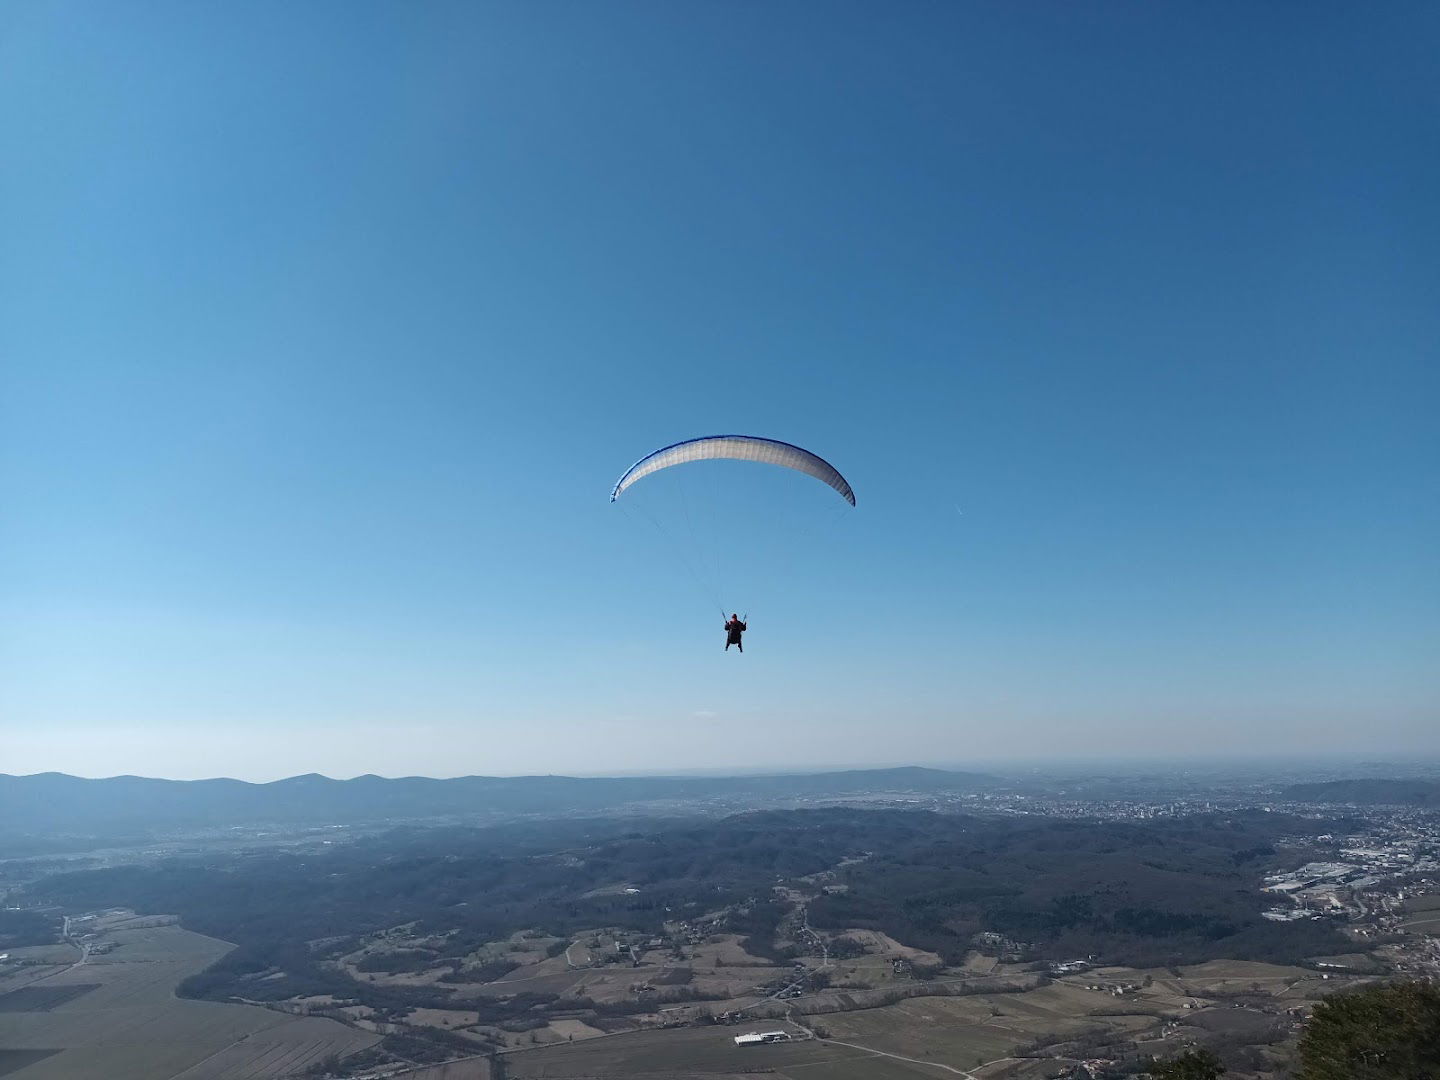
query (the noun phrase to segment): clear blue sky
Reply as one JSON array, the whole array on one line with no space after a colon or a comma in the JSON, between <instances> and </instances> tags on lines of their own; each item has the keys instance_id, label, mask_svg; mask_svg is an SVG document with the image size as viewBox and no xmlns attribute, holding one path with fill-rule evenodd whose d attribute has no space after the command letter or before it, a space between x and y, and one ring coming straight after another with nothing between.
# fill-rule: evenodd
<instances>
[{"instance_id":1,"label":"clear blue sky","mask_svg":"<svg viewBox=\"0 0 1440 1080\"><path fill-rule=\"evenodd\" d=\"M560 772L1289 750L1440 752L1440 7L1424 3L1290 5L658 2L8 4L0 21L0 771L242 776ZM725 602L757 612L745 657L724 654L716 614L607 492L642 452L687 436L731 431L788 438L832 459L860 495L780 587ZM765 475L741 534L813 493Z\"/></svg>"}]
</instances>

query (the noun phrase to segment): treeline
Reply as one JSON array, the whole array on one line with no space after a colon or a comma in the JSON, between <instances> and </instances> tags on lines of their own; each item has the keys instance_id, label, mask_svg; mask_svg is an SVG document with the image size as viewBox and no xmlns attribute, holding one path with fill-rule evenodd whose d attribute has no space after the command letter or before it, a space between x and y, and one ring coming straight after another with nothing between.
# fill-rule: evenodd
<instances>
[{"instance_id":1,"label":"treeline","mask_svg":"<svg viewBox=\"0 0 1440 1080\"><path fill-rule=\"evenodd\" d=\"M787 909L772 899L767 898L749 903L729 916L726 929L741 936L740 946L749 954L774 963L786 963L794 959L798 952L792 947L781 949L776 946L775 939L779 924L787 913Z\"/></svg>"},{"instance_id":2,"label":"treeline","mask_svg":"<svg viewBox=\"0 0 1440 1080\"><path fill-rule=\"evenodd\" d=\"M59 941L62 924L61 918L53 914L30 910L19 910L0 908L0 949L53 944Z\"/></svg>"},{"instance_id":3,"label":"treeline","mask_svg":"<svg viewBox=\"0 0 1440 1080\"><path fill-rule=\"evenodd\" d=\"M1298 1048L1297 1080L1426 1080L1440 1076L1440 985L1425 981L1407 981L1358 989L1329 996L1317 1006Z\"/></svg>"},{"instance_id":4,"label":"treeline","mask_svg":"<svg viewBox=\"0 0 1440 1080\"><path fill-rule=\"evenodd\" d=\"M1007 829L967 828L939 843L926 838L884 850L873 858L847 867L840 877L849 889L816 899L809 908L812 925L839 930L850 926L879 930L907 944L937 953L948 963L959 963L985 931L1002 939L992 948L1030 959L1060 960L1094 955L1106 962L1142 967L1194 962L1223 957L1290 963L1326 951L1344 951L1345 940L1329 922L1270 923L1260 917L1269 902L1259 891L1259 879L1274 851L1271 841L1281 832L1313 830L1315 824L1257 814L1204 817L1144 824L1032 821Z\"/></svg>"}]
</instances>

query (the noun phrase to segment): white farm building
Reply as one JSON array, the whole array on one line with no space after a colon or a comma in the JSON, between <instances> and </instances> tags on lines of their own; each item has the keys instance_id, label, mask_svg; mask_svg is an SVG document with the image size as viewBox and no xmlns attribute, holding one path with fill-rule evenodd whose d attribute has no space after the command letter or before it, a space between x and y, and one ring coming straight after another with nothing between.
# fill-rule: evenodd
<instances>
[{"instance_id":1,"label":"white farm building","mask_svg":"<svg viewBox=\"0 0 1440 1080\"><path fill-rule=\"evenodd\" d=\"M735 1036L734 1041L737 1046L749 1046L791 1040L791 1035L786 1031L771 1031L762 1033L754 1032Z\"/></svg>"}]
</instances>

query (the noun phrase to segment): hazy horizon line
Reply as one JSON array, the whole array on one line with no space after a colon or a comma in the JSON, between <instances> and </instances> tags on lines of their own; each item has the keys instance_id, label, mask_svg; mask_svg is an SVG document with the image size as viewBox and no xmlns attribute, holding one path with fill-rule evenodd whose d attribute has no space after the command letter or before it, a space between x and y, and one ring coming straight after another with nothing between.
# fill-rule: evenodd
<instances>
[{"instance_id":1,"label":"hazy horizon line","mask_svg":"<svg viewBox=\"0 0 1440 1080\"><path fill-rule=\"evenodd\" d=\"M817 766L687 767L660 769L569 772L460 773L440 775L414 773L387 775L373 771L344 776L333 775L312 770L264 779L220 775L193 777L180 777L124 773L100 775L47 770L30 773L0 773L0 777L20 779L51 775L85 780L143 779L180 783L196 783L224 780L260 786L313 776L338 783L372 776L384 780L424 779L428 780L564 778L571 779L635 779L738 778L772 776L808 776L832 773L918 769L965 773L996 772L1016 774L1087 772L1121 769L1128 774L1143 770L1191 770L1329 767L1348 764L1370 768L1388 768L1414 772L1440 767L1440 755L1419 755L1398 751L1379 753L1372 750L1363 753L1352 751L1313 752L1302 755L1271 753L1169 757L1096 755L1049 758L983 758L968 762L935 762L837 763Z\"/></svg>"}]
</instances>

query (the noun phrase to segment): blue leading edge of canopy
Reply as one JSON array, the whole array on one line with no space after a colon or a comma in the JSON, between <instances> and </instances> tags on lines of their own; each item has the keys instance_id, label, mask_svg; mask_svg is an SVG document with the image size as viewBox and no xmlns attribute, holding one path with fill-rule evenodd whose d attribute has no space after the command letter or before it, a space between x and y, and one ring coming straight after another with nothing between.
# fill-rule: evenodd
<instances>
[{"instance_id":1,"label":"blue leading edge of canopy","mask_svg":"<svg viewBox=\"0 0 1440 1080\"><path fill-rule=\"evenodd\" d=\"M612 490L611 503L615 502L623 486L632 473L646 462L651 459L681 446L718 439L736 439L752 442L765 443L786 447L812 457L834 471L846 486L846 491L840 493L853 506L857 505L853 489L838 470L827 460L804 448L784 441L765 437L734 434L722 434L687 439L662 447L641 457L621 476Z\"/></svg>"}]
</instances>

